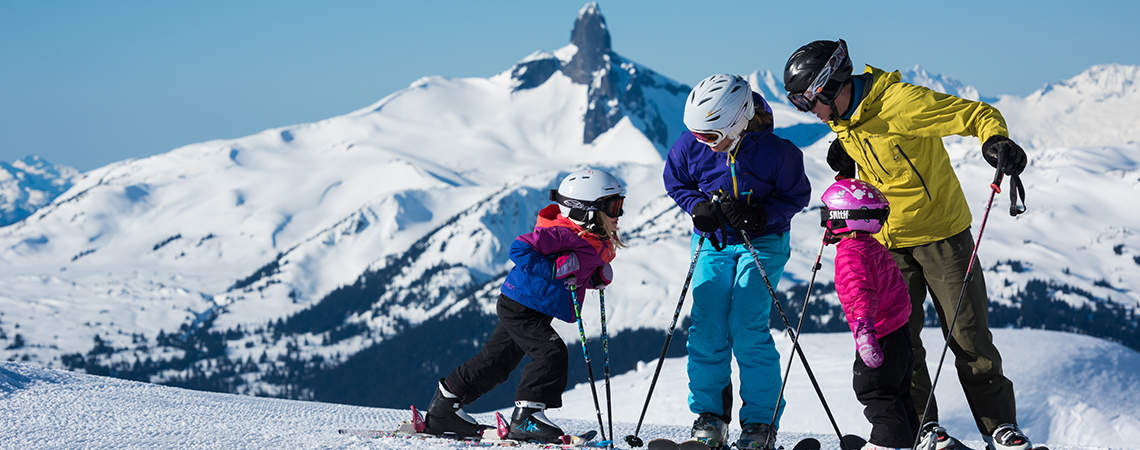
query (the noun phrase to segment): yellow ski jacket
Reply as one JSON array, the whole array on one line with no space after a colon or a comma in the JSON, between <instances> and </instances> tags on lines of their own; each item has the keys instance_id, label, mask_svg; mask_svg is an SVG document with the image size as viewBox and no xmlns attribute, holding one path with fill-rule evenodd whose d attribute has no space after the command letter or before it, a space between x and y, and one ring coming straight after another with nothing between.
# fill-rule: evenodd
<instances>
[{"instance_id":1,"label":"yellow ski jacket","mask_svg":"<svg viewBox=\"0 0 1140 450\"><path fill-rule=\"evenodd\" d=\"M986 103L967 100L900 81L901 77L897 71L888 73L868 65L865 71L873 76L864 86L864 95L850 119L828 122L858 167L858 177L880 189L890 201L890 214L882 230L874 236L888 248L903 248L931 243L958 234L970 226L972 217L961 187L941 138L953 134L979 137L982 142L994 135L1008 136L1006 124L999 111Z\"/></svg>"}]
</instances>

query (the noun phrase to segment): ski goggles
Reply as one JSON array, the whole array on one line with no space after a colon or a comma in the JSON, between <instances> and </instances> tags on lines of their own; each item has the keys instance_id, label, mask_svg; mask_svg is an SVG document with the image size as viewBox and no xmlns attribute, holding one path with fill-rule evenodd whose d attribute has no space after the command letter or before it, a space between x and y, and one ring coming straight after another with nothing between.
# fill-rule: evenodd
<instances>
[{"instance_id":1,"label":"ski goggles","mask_svg":"<svg viewBox=\"0 0 1140 450\"><path fill-rule=\"evenodd\" d=\"M826 63L806 90L801 93L788 93L787 98L792 105L799 110L805 112L811 111L819 100L820 95L830 79L832 75L847 57L847 51L845 42L840 39L836 49L832 54Z\"/></svg>"},{"instance_id":2,"label":"ski goggles","mask_svg":"<svg viewBox=\"0 0 1140 450\"><path fill-rule=\"evenodd\" d=\"M698 141L711 147L715 147L721 143L727 136L722 132L718 130L703 130L699 131L689 131Z\"/></svg>"},{"instance_id":3,"label":"ski goggles","mask_svg":"<svg viewBox=\"0 0 1140 450\"><path fill-rule=\"evenodd\" d=\"M607 216L615 218L622 216L624 212L623 208L625 197L620 195L612 195L598 199L594 201L586 201L575 199L561 195L558 191L552 189L550 192L550 199L560 204L573 209L578 209L586 211L599 211L604 212Z\"/></svg>"}]
</instances>

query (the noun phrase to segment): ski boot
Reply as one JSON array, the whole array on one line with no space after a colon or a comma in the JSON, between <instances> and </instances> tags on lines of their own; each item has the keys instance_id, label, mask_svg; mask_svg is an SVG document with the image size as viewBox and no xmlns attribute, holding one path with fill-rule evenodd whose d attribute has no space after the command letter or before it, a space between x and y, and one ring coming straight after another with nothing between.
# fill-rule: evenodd
<instances>
[{"instance_id":1,"label":"ski boot","mask_svg":"<svg viewBox=\"0 0 1140 450\"><path fill-rule=\"evenodd\" d=\"M701 413L694 423L691 433L691 439L704 443L714 449L723 448L727 448L728 426L720 416L712 413Z\"/></svg>"},{"instance_id":2,"label":"ski boot","mask_svg":"<svg viewBox=\"0 0 1140 450\"><path fill-rule=\"evenodd\" d=\"M562 443L561 437L566 433L545 416L544 411L546 407L544 403L524 401L516 401L514 410L511 419L507 438L525 442L536 442L557 444Z\"/></svg>"},{"instance_id":3,"label":"ski boot","mask_svg":"<svg viewBox=\"0 0 1140 450\"><path fill-rule=\"evenodd\" d=\"M920 438L919 443L915 450L954 450L967 448L961 442L949 435L943 427L939 426L937 422L928 422L921 427L919 432Z\"/></svg>"},{"instance_id":4,"label":"ski boot","mask_svg":"<svg viewBox=\"0 0 1140 450\"><path fill-rule=\"evenodd\" d=\"M480 424L462 409L462 403L458 396L446 390L441 379L430 405L426 416L424 433L436 435L452 434L462 438L471 437L480 437L484 429L490 428Z\"/></svg>"},{"instance_id":5,"label":"ski boot","mask_svg":"<svg viewBox=\"0 0 1140 450\"><path fill-rule=\"evenodd\" d=\"M1033 447L1026 435L1015 425L1011 424L1004 424L998 426L991 436L984 437L988 450L1027 450Z\"/></svg>"},{"instance_id":6,"label":"ski boot","mask_svg":"<svg viewBox=\"0 0 1140 450\"><path fill-rule=\"evenodd\" d=\"M772 429L769 424L761 423L751 423L743 425L741 434L735 446L739 449L751 449L774 450L776 441L776 430Z\"/></svg>"}]
</instances>

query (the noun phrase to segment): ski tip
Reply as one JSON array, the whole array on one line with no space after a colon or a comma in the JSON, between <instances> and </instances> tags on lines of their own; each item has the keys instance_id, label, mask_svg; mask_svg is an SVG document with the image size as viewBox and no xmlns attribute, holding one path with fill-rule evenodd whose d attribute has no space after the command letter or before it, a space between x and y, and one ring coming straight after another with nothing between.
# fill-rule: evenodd
<instances>
[{"instance_id":1,"label":"ski tip","mask_svg":"<svg viewBox=\"0 0 1140 450\"><path fill-rule=\"evenodd\" d=\"M497 412L495 413L496 423L496 428L499 439L506 439L509 433L509 427L508 423L505 418L501 413Z\"/></svg>"},{"instance_id":2,"label":"ski tip","mask_svg":"<svg viewBox=\"0 0 1140 450\"><path fill-rule=\"evenodd\" d=\"M648 450L675 450L679 449L679 444L671 440L667 439L654 439L648 442Z\"/></svg>"},{"instance_id":3,"label":"ski tip","mask_svg":"<svg viewBox=\"0 0 1140 450\"><path fill-rule=\"evenodd\" d=\"M690 440L681 443L677 446L681 450L711 450L714 448L705 442L694 440ZM719 449L726 449L730 448L726 445L721 445L715 448Z\"/></svg>"},{"instance_id":4,"label":"ski tip","mask_svg":"<svg viewBox=\"0 0 1140 450\"><path fill-rule=\"evenodd\" d=\"M410 406L412 418L412 422L414 429L416 433L422 432L426 429L426 425L421 414L414 404Z\"/></svg>"},{"instance_id":5,"label":"ski tip","mask_svg":"<svg viewBox=\"0 0 1140 450\"><path fill-rule=\"evenodd\" d=\"M808 437L800 440L793 446L792 450L821 450L822 444L817 439Z\"/></svg>"},{"instance_id":6,"label":"ski tip","mask_svg":"<svg viewBox=\"0 0 1140 450\"><path fill-rule=\"evenodd\" d=\"M846 450L856 450L860 449L867 444L867 440L857 435L850 434L842 436L840 441L841 449Z\"/></svg>"}]
</instances>

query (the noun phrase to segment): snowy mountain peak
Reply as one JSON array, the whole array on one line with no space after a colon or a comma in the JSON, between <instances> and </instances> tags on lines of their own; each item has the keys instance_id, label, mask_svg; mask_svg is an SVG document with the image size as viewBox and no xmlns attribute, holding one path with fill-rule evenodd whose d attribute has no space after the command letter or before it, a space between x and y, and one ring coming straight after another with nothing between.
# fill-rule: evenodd
<instances>
[{"instance_id":1,"label":"snowy mountain peak","mask_svg":"<svg viewBox=\"0 0 1140 450\"><path fill-rule=\"evenodd\" d=\"M1094 66L1070 79L1048 85L1026 97L1003 96L997 106L1007 118L1013 136L1035 147L1117 145L1140 142L1140 91L1140 66L1107 64Z\"/></svg>"},{"instance_id":2,"label":"snowy mountain peak","mask_svg":"<svg viewBox=\"0 0 1140 450\"><path fill-rule=\"evenodd\" d=\"M1131 66L1119 64L1104 64L1094 66L1068 80L1048 85L1030 95L1030 99L1046 96L1054 91L1068 92L1074 95L1095 101L1133 96L1140 92L1140 66Z\"/></svg>"},{"instance_id":3,"label":"snowy mountain peak","mask_svg":"<svg viewBox=\"0 0 1140 450\"><path fill-rule=\"evenodd\" d=\"M536 88L543 85L559 72L576 84L587 86L587 108L584 116L582 143L589 145L623 120L628 120L648 138L662 155L666 153L674 138L683 130L680 111L676 109L690 88L660 75L653 71L623 57L614 52L605 19L596 3L589 3L580 10L571 32L571 42L566 46L551 53L537 51L526 57L509 70L515 92Z\"/></svg>"},{"instance_id":4,"label":"snowy mountain peak","mask_svg":"<svg viewBox=\"0 0 1140 450\"><path fill-rule=\"evenodd\" d=\"M790 105L785 94L784 85L782 81L782 76L765 69L760 69L750 74L746 77L754 91L759 92L768 103L780 103Z\"/></svg>"},{"instance_id":5,"label":"snowy mountain peak","mask_svg":"<svg viewBox=\"0 0 1140 450\"><path fill-rule=\"evenodd\" d=\"M571 43L579 49L563 71L576 83L587 84L593 80L595 72L605 66L608 54L612 51L611 40L604 18L596 3L590 3L581 10L576 20L571 33Z\"/></svg>"},{"instance_id":6,"label":"snowy mountain peak","mask_svg":"<svg viewBox=\"0 0 1140 450\"><path fill-rule=\"evenodd\" d=\"M47 203L71 187L79 172L67 166L53 164L37 156L28 156L11 163L0 162L0 226L8 225L22 220Z\"/></svg>"},{"instance_id":7,"label":"snowy mountain peak","mask_svg":"<svg viewBox=\"0 0 1140 450\"><path fill-rule=\"evenodd\" d=\"M979 100L980 96L978 90L974 87L966 84L956 79L939 74L932 74L920 65L916 65L912 68L899 70L903 81L913 84L924 86L936 91L946 93L970 100Z\"/></svg>"}]
</instances>

